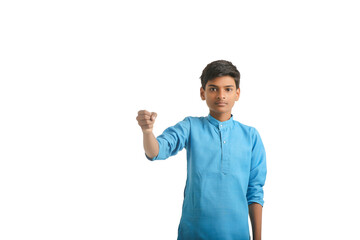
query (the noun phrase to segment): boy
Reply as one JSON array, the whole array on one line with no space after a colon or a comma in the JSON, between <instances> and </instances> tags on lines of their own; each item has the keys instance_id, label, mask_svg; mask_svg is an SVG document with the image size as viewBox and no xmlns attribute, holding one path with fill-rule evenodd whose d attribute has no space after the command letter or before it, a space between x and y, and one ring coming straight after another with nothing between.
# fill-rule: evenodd
<instances>
[{"instance_id":1,"label":"boy","mask_svg":"<svg viewBox=\"0 0 360 240\"><path fill-rule=\"evenodd\" d=\"M254 240L261 240L262 207L264 203L263 198L263 189L267 172L265 150L258 131L253 127L248 126L234 120L231 111L234 104L239 99L240 91L239 85L240 79L240 73L231 62L220 60L208 64L202 72L200 92L201 99L206 101L209 108L209 115L205 117L187 117L175 125L166 129L157 139L152 132L154 122L157 114L143 110L138 112L137 120L142 129L145 155L149 160L163 160L178 153L185 147L187 151L187 175L181 219L178 229L178 240L202 239L207 240L217 239L226 240L250 240L248 221L248 213L250 218Z\"/></svg>"}]
</instances>

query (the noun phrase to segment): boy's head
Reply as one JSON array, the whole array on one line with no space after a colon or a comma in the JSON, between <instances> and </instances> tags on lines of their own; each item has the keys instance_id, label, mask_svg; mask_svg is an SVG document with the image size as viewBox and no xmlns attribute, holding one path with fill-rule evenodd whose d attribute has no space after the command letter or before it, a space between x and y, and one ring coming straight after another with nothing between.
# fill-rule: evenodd
<instances>
[{"instance_id":1,"label":"boy's head","mask_svg":"<svg viewBox=\"0 0 360 240\"><path fill-rule=\"evenodd\" d=\"M237 69L231 62L224 60L218 60L210 63L206 66L202 73L201 78L200 76L202 88L205 90L206 85L209 80L212 80L216 78L216 77L229 76L233 78L235 82L236 88L237 89L239 88L240 80L240 73Z\"/></svg>"},{"instance_id":2,"label":"boy's head","mask_svg":"<svg viewBox=\"0 0 360 240\"><path fill-rule=\"evenodd\" d=\"M200 95L202 100L205 100L209 108L211 116L216 116L220 119L228 120L231 115L231 111L236 101L238 101L240 93L239 83L240 77L240 73L232 63L228 61L223 60L219 60L211 63L206 66L200 78L202 85L200 88Z\"/></svg>"}]
</instances>

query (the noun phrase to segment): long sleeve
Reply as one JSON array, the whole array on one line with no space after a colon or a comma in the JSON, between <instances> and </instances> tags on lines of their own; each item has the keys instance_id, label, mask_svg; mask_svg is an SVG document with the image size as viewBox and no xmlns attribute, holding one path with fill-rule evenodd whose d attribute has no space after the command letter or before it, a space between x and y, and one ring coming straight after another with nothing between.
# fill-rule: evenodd
<instances>
[{"instance_id":1,"label":"long sleeve","mask_svg":"<svg viewBox=\"0 0 360 240\"><path fill-rule=\"evenodd\" d=\"M257 130L253 127L252 136L252 142L253 144L251 156L251 165L249 181L247 193L247 199L249 204L256 202L263 206L264 202L263 197L264 193L263 192L263 187L265 183L267 171L266 162L266 155L264 146L260 136Z\"/></svg>"},{"instance_id":2,"label":"long sleeve","mask_svg":"<svg viewBox=\"0 0 360 240\"><path fill-rule=\"evenodd\" d=\"M145 154L146 158L151 161L156 160L164 160L171 156L175 155L185 147L186 148L188 142L190 130L190 121L187 116L183 121L178 122L176 125L166 128L163 133L156 138L159 144L159 154L155 157L151 159Z\"/></svg>"}]
</instances>

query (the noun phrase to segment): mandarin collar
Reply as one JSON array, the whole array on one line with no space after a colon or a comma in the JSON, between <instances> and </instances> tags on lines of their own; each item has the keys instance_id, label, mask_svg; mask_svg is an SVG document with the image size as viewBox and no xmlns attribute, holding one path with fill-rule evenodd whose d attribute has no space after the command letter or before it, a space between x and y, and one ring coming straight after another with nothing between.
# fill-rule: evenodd
<instances>
[{"instance_id":1,"label":"mandarin collar","mask_svg":"<svg viewBox=\"0 0 360 240\"><path fill-rule=\"evenodd\" d=\"M207 117L207 118L211 124L218 128L220 128L231 127L233 124L233 114L231 114L231 116L229 120L222 122L216 119L210 115L210 112Z\"/></svg>"}]
</instances>

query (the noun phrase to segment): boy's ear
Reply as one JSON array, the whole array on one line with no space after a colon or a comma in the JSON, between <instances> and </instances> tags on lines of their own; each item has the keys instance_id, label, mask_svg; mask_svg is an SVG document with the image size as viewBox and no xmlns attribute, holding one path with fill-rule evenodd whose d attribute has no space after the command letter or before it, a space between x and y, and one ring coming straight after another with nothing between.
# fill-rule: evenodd
<instances>
[{"instance_id":1,"label":"boy's ear","mask_svg":"<svg viewBox=\"0 0 360 240\"><path fill-rule=\"evenodd\" d=\"M238 101L240 94L240 88L239 88L237 90L236 88L236 93L237 97L236 95L236 101Z\"/></svg>"},{"instance_id":2,"label":"boy's ear","mask_svg":"<svg viewBox=\"0 0 360 240\"><path fill-rule=\"evenodd\" d=\"M203 88L201 86L200 89L200 96L202 100L205 100L205 92Z\"/></svg>"}]
</instances>

